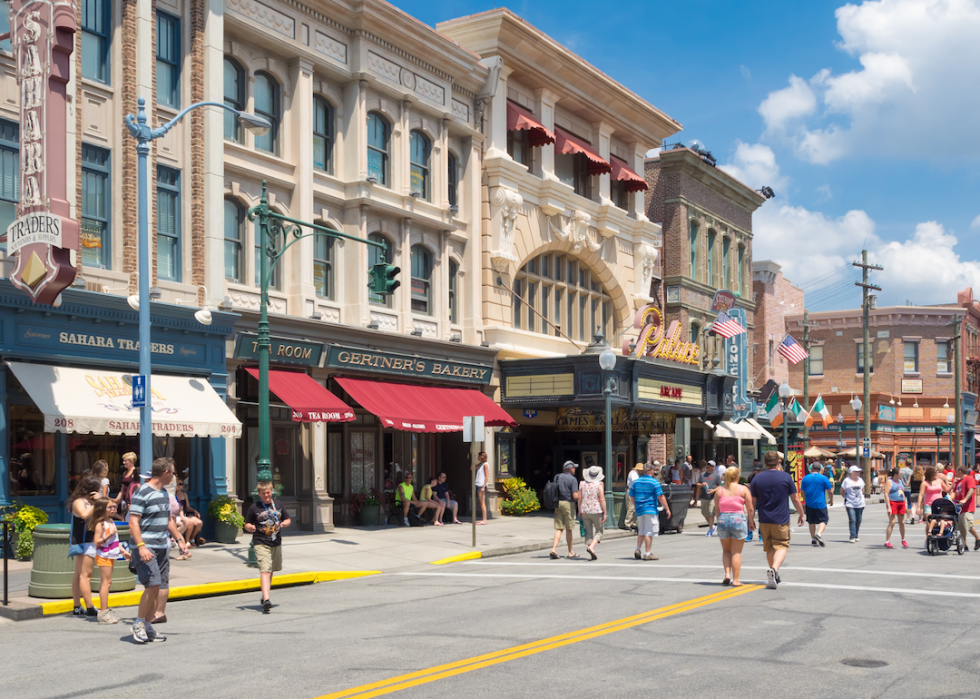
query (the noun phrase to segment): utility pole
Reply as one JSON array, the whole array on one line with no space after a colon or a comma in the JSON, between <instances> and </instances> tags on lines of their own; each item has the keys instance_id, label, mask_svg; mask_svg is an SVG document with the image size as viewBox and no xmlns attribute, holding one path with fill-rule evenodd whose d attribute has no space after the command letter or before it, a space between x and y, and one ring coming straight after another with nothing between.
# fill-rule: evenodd
<instances>
[{"instance_id":1,"label":"utility pole","mask_svg":"<svg viewBox=\"0 0 980 699\"><path fill-rule=\"evenodd\" d=\"M862 251L862 263L853 263L853 265L862 269L862 281L854 284L862 288L863 330L863 383L864 405L864 431L865 437L870 439L871 433L870 418L871 414L870 397L870 375L872 363L869 334L869 290L881 291L881 287L869 284L869 270L881 271L883 267L868 264L868 253L866 249ZM871 482L871 460L870 456L864 459L864 467L865 491L866 495L870 494ZM857 456L860 445L856 443L855 450Z\"/></svg>"},{"instance_id":2,"label":"utility pole","mask_svg":"<svg viewBox=\"0 0 980 699\"><path fill-rule=\"evenodd\" d=\"M812 327L819 327L819 323L810 323L808 317L808 311L804 308L804 318L803 322L798 324L803 326L803 348L807 352L807 356L804 360L803 375L803 409L808 412L810 408L809 399L809 373L810 369L809 348L809 329ZM804 443L804 450L809 444L808 426L804 422L802 440Z\"/></svg>"}]
</instances>

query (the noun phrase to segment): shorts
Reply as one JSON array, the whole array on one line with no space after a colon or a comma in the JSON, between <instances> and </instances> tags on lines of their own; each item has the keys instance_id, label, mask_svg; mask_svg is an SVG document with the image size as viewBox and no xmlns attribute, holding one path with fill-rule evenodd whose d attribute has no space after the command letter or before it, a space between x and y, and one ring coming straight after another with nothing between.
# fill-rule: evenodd
<instances>
[{"instance_id":1,"label":"shorts","mask_svg":"<svg viewBox=\"0 0 980 699\"><path fill-rule=\"evenodd\" d=\"M646 515L639 515L637 520L638 532L638 536L651 537L657 535L659 532L659 516L655 514L650 514Z\"/></svg>"},{"instance_id":2,"label":"shorts","mask_svg":"<svg viewBox=\"0 0 980 699\"><path fill-rule=\"evenodd\" d=\"M718 538L723 539L730 538L739 540L743 540L747 537L748 531L747 517L745 513L737 512L727 512L719 514L716 534Z\"/></svg>"},{"instance_id":3,"label":"shorts","mask_svg":"<svg viewBox=\"0 0 980 699\"><path fill-rule=\"evenodd\" d=\"M958 526L964 537L964 544L967 532L974 528L974 512L961 512L958 518Z\"/></svg>"},{"instance_id":4,"label":"shorts","mask_svg":"<svg viewBox=\"0 0 980 699\"><path fill-rule=\"evenodd\" d=\"M893 515L902 515L906 514L907 510L907 505L905 501L895 501L889 500L888 503L889 509L889 513Z\"/></svg>"},{"instance_id":5,"label":"shorts","mask_svg":"<svg viewBox=\"0 0 980 699\"><path fill-rule=\"evenodd\" d=\"M270 546L266 544L255 543L254 548L257 562L260 573L269 573L281 571L282 567L282 557L281 546Z\"/></svg>"},{"instance_id":6,"label":"shorts","mask_svg":"<svg viewBox=\"0 0 980 699\"><path fill-rule=\"evenodd\" d=\"M83 544L72 544L69 548L68 557L72 558L79 555L83 555L92 558L96 558L96 548L94 543L85 543Z\"/></svg>"},{"instance_id":7,"label":"shorts","mask_svg":"<svg viewBox=\"0 0 980 699\"><path fill-rule=\"evenodd\" d=\"M805 509L807 523L812 525L825 524L829 523L829 515L827 507L817 508L806 506Z\"/></svg>"},{"instance_id":8,"label":"shorts","mask_svg":"<svg viewBox=\"0 0 980 699\"><path fill-rule=\"evenodd\" d=\"M932 511L931 505L924 505L923 510L923 516L926 518L931 515Z\"/></svg>"},{"instance_id":9,"label":"shorts","mask_svg":"<svg viewBox=\"0 0 980 699\"><path fill-rule=\"evenodd\" d=\"M137 559L136 574L139 581L144 587L152 587L169 588L170 548L146 548L155 556L148 562L143 561L140 555L139 549L144 547L136 547L132 556Z\"/></svg>"},{"instance_id":10,"label":"shorts","mask_svg":"<svg viewBox=\"0 0 980 699\"><path fill-rule=\"evenodd\" d=\"M574 526L572 514L572 504L568 501L559 501L554 512L554 526L555 530L572 530Z\"/></svg>"},{"instance_id":11,"label":"shorts","mask_svg":"<svg viewBox=\"0 0 980 699\"><path fill-rule=\"evenodd\" d=\"M702 514L706 519L715 517L716 509L714 497L709 497L702 492L702 498L700 506Z\"/></svg>"},{"instance_id":12,"label":"shorts","mask_svg":"<svg viewBox=\"0 0 980 699\"><path fill-rule=\"evenodd\" d=\"M100 556L95 556L95 563L97 567L113 567L114 565L115 559L111 558L104 558Z\"/></svg>"},{"instance_id":13,"label":"shorts","mask_svg":"<svg viewBox=\"0 0 980 699\"><path fill-rule=\"evenodd\" d=\"M788 550L791 536L789 522L783 524L763 523L759 525L760 536L764 545L764 552L770 552L779 549Z\"/></svg>"}]
</instances>

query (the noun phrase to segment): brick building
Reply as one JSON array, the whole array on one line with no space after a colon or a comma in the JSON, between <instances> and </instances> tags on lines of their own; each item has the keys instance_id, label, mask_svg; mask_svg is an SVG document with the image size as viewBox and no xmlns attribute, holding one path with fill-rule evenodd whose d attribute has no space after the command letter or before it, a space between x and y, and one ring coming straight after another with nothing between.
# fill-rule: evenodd
<instances>
[{"instance_id":1,"label":"brick building","mask_svg":"<svg viewBox=\"0 0 980 699\"><path fill-rule=\"evenodd\" d=\"M975 347L980 310L969 290L960 294L960 303L946 306L898 306L874 308L870 312L871 400L858 417L862 423L865 408L871 411L871 436L873 447L885 456L884 463L890 466L903 459L925 465L951 461L949 435L936 436L936 427L948 429L947 416L955 414L954 355L952 338L956 333L955 318L961 318L959 329L965 341L962 348ZM842 416L843 420L824 431L818 422L810 431L812 443L835 450L841 423L846 448L853 448L855 441L855 414L849 403L854 396L863 397L863 337L861 309L810 313L811 332L809 370L810 404L821 394L833 417ZM961 355L963 445L965 457L971 464L975 457L976 392L970 390L968 367L976 365L967 348ZM798 390L802 385L805 361L789 367L789 383ZM787 329L793 328L804 318L801 313L786 316Z\"/></svg>"},{"instance_id":2,"label":"brick building","mask_svg":"<svg viewBox=\"0 0 980 699\"><path fill-rule=\"evenodd\" d=\"M790 327L787 323L787 316L800 314L804 307L804 292L783 276L780 265L770 260L752 261L752 298L756 305L753 339L749 352L752 362L752 372L750 378L750 389L758 390L770 380L778 384L790 378L790 363L775 350L788 332L799 342L803 336L799 326Z\"/></svg>"}]
</instances>

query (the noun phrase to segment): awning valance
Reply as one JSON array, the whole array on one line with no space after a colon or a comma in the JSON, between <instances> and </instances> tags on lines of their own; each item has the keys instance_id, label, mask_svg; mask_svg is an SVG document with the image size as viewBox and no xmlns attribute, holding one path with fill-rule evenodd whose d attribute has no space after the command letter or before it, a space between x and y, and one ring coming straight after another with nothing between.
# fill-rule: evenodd
<instances>
[{"instance_id":1,"label":"awning valance","mask_svg":"<svg viewBox=\"0 0 980 699\"><path fill-rule=\"evenodd\" d=\"M559 127L555 128L555 151L562 154L584 154L588 160L588 174L593 175L599 175L609 173L612 169L610 164L598 154L591 145L582 139Z\"/></svg>"},{"instance_id":2,"label":"awning valance","mask_svg":"<svg viewBox=\"0 0 980 699\"><path fill-rule=\"evenodd\" d=\"M749 440L759 440L762 436L759 431L746 421L737 423L730 421L722 421L714 427L716 435L721 438ZM707 422L706 424L712 424Z\"/></svg>"},{"instance_id":3,"label":"awning valance","mask_svg":"<svg viewBox=\"0 0 980 699\"><path fill-rule=\"evenodd\" d=\"M753 418L749 418L745 421L760 431L763 441L764 441L771 445L777 444L776 438L765 428L757 421Z\"/></svg>"},{"instance_id":4,"label":"awning valance","mask_svg":"<svg viewBox=\"0 0 980 699\"><path fill-rule=\"evenodd\" d=\"M354 411L342 401L307 374L293 371L269 370L269 389L291 408L292 420L296 422L348 422L355 419ZM258 381L259 368L246 367L246 371Z\"/></svg>"},{"instance_id":5,"label":"awning valance","mask_svg":"<svg viewBox=\"0 0 980 699\"><path fill-rule=\"evenodd\" d=\"M537 120L533 114L516 103L507 101L507 126L508 130L528 131L528 144L533 147L554 143L556 139L554 134Z\"/></svg>"},{"instance_id":6,"label":"awning valance","mask_svg":"<svg viewBox=\"0 0 980 699\"><path fill-rule=\"evenodd\" d=\"M649 186L645 179L639 175L629 167L625 161L613 155L610 159L612 181L620 181L624 183L624 189L628 192L648 191Z\"/></svg>"},{"instance_id":7,"label":"awning valance","mask_svg":"<svg viewBox=\"0 0 980 699\"><path fill-rule=\"evenodd\" d=\"M119 435L137 435L140 427L140 409L132 407L131 373L93 368L71 368L48 365L7 362L10 369L43 414L45 432L83 433ZM151 378L152 418L153 433L157 436L206 437L240 436L241 424L205 378L153 374Z\"/></svg>"},{"instance_id":8,"label":"awning valance","mask_svg":"<svg viewBox=\"0 0 980 699\"><path fill-rule=\"evenodd\" d=\"M517 423L497 404L477 389L423 386L349 378L337 378L339 385L364 408L377 416L385 427L412 432L453 432L463 430L463 416L484 416L486 426L507 426L516 427Z\"/></svg>"}]
</instances>

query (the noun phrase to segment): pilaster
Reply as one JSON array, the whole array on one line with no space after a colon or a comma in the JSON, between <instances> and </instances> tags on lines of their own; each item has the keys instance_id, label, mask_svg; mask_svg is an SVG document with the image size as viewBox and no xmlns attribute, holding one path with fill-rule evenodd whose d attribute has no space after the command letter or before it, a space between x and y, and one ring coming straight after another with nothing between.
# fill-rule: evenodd
<instances>
[{"instance_id":1,"label":"pilaster","mask_svg":"<svg viewBox=\"0 0 980 699\"><path fill-rule=\"evenodd\" d=\"M557 94L545 88L535 89L535 111L542 125L553 133L555 128L555 107L559 98ZM544 179L556 180L555 169L555 145L544 145L537 149L540 157L539 161L540 165L534 169L536 174Z\"/></svg>"},{"instance_id":2,"label":"pilaster","mask_svg":"<svg viewBox=\"0 0 980 699\"><path fill-rule=\"evenodd\" d=\"M290 203L290 210L294 218L312 223L314 219L313 174L313 152L311 138L313 131L313 64L306 59L296 59L290 63L290 81L294 87L287 116L294 126L289 132L289 142L285 150L290 153L289 160L295 164L294 180L295 186ZM283 272L285 289L289 295L288 305L290 314L309 318L315 309L315 287L313 277L313 264L315 241L310 229L302 229L307 236L296 242L286 253L285 268Z\"/></svg>"}]
</instances>

